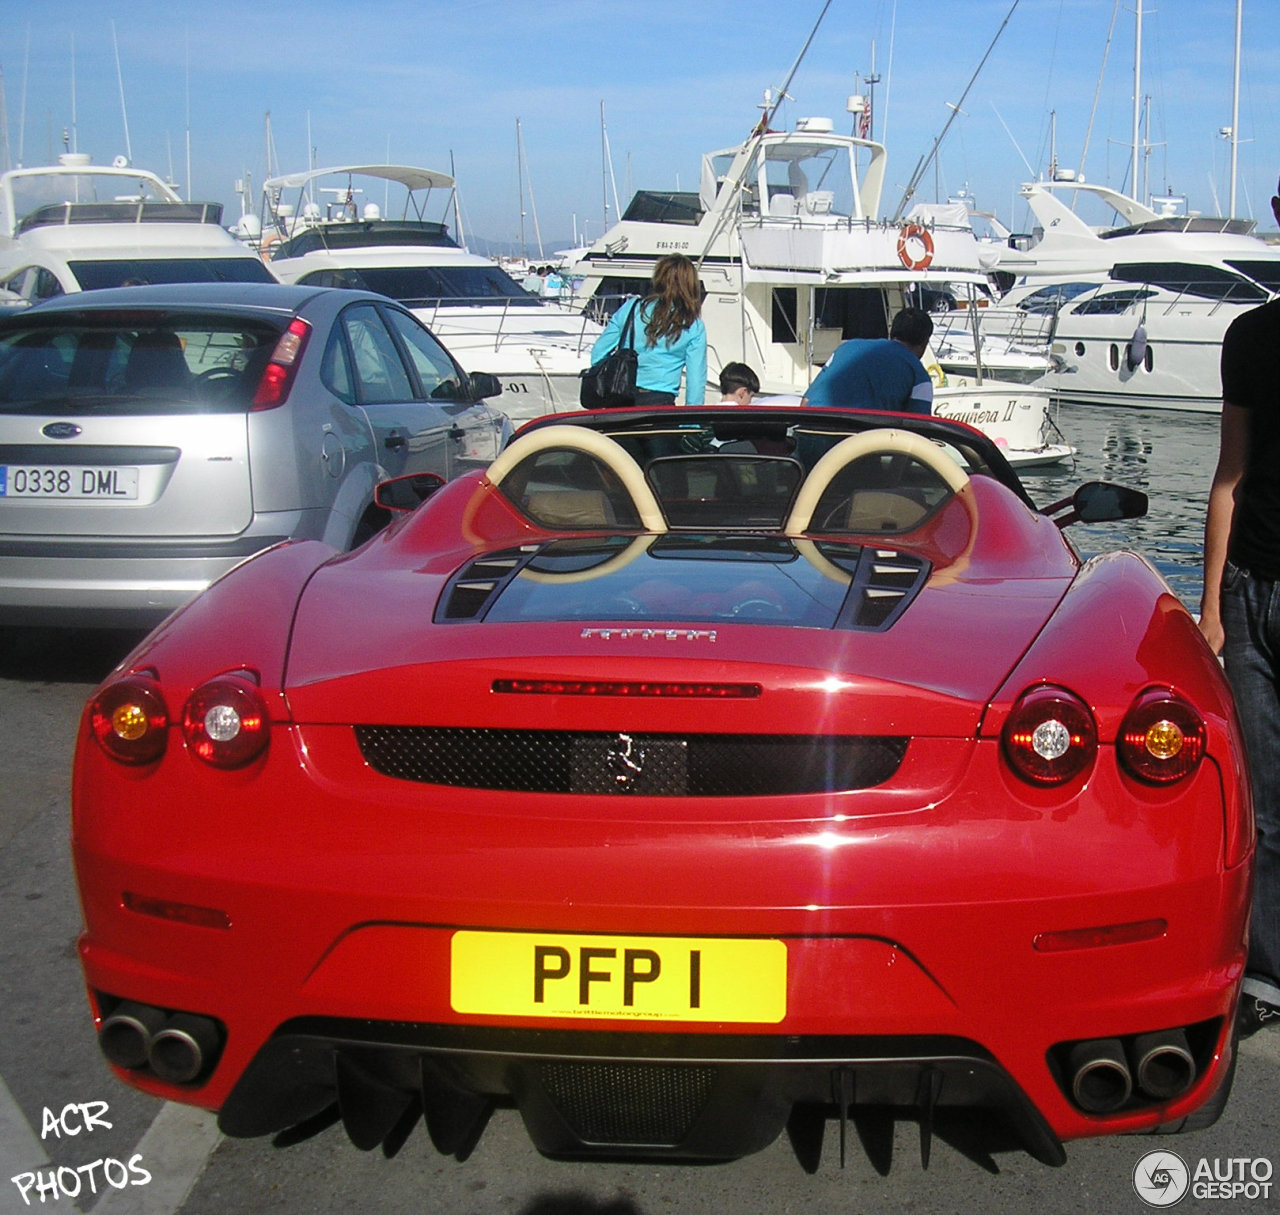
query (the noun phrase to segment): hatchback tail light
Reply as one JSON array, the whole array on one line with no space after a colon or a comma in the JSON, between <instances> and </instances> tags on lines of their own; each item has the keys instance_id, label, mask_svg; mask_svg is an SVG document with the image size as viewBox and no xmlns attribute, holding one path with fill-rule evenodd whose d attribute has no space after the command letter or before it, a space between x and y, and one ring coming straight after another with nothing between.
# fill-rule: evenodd
<instances>
[{"instance_id":1,"label":"hatchback tail light","mask_svg":"<svg viewBox=\"0 0 1280 1215\"><path fill-rule=\"evenodd\" d=\"M1139 696L1123 721L1118 742L1120 758L1126 769L1141 780L1161 784L1174 782L1192 774L1204 753L1206 741L1206 727L1198 712L1186 701L1168 688L1151 688Z\"/></svg>"},{"instance_id":2,"label":"hatchback tail light","mask_svg":"<svg viewBox=\"0 0 1280 1215\"><path fill-rule=\"evenodd\" d=\"M217 768L236 768L248 765L264 751L269 741L269 725L266 707L258 687L245 675L236 674L216 677L195 689L187 700L182 717L182 729L188 748L200 759Z\"/></svg>"},{"instance_id":3,"label":"hatchback tail light","mask_svg":"<svg viewBox=\"0 0 1280 1215\"><path fill-rule=\"evenodd\" d=\"M1024 692L1015 705L1005 725L1002 736L1005 755L1012 768L1023 779L1040 786L1060 785L1087 771L1093 764L1097 751L1097 728L1091 711L1080 698L1062 688L1040 684Z\"/></svg>"},{"instance_id":4,"label":"hatchback tail light","mask_svg":"<svg viewBox=\"0 0 1280 1215\"><path fill-rule=\"evenodd\" d=\"M140 765L152 762L162 755L166 747L169 717L160 687L153 677L143 674L131 674L110 684L92 701L89 715L90 727L96 741L110 757L125 764Z\"/></svg>"},{"instance_id":5,"label":"hatchback tail light","mask_svg":"<svg viewBox=\"0 0 1280 1215\"><path fill-rule=\"evenodd\" d=\"M250 406L251 410L264 410L278 406L286 400L311 331L311 325L299 318L294 318L278 340L260 380Z\"/></svg>"}]
</instances>

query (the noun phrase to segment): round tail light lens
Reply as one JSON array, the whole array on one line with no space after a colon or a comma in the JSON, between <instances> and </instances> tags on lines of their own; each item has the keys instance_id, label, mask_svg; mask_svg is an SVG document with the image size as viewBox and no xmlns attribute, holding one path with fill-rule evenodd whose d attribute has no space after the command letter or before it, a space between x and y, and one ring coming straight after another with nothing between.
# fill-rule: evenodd
<instances>
[{"instance_id":1,"label":"round tail light lens","mask_svg":"<svg viewBox=\"0 0 1280 1215\"><path fill-rule=\"evenodd\" d=\"M148 764L160 758L166 747L169 717L160 687L154 679L143 675L129 675L111 684L95 697L90 706L89 722L94 738L106 753L119 762L134 765Z\"/></svg>"},{"instance_id":2,"label":"round tail light lens","mask_svg":"<svg viewBox=\"0 0 1280 1215\"><path fill-rule=\"evenodd\" d=\"M1175 782L1191 774L1197 767L1205 751L1206 729L1202 718L1191 705L1169 689L1152 688L1140 695L1124 719L1118 742L1118 749L1123 766L1133 775L1144 781L1160 784Z\"/></svg>"},{"instance_id":3,"label":"round tail light lens","mask_svg":"<svg viewBox=\"0 0 1280 1215\"><path fill-rule=\"evenodd\" d=\"M269 739L267 711L259 689L247 677L233 675L218 677L197 688L188 699L183 711L182 727L187 746L198 758L215 767L234 768L245 766L258 757L266 747Z\"/></svg>"},{"instance_id":4,"label":"round tail light lens","mask_svg":"<svg viewBox=\"0 0 1280 1215\"><path fill-rule=\"evenodd\" d=\"M1087 771L1093 764L1097 751L1097 729L1091 712L1081 699L1062 688L1043 685L1025 691L1013 708L1002 734L1005 755L1012 769L1023 779L1040 786L1061 785Z\"/></svg>"}]
</instances>

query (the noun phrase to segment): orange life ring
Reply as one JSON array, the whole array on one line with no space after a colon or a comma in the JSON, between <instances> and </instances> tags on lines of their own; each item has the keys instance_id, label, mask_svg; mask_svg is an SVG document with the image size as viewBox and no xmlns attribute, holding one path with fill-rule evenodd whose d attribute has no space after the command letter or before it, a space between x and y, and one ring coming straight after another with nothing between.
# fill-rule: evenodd
<instances>
[{"instance_id":1,"label":"orange life ring","mask_svg":"<svg viewBox=\"0 0 1280 1215\"><path fill-rule=\"evenodd\" d=\"M903 265L908 269L914 271L924 270L931 264L934 248L932 237L928 230L919 224L908 224L901 229L897 241L897 253ZM922 250L918 256L914 256L910 247L912 243L918 244Z\"/></svg>"}]
</instances>

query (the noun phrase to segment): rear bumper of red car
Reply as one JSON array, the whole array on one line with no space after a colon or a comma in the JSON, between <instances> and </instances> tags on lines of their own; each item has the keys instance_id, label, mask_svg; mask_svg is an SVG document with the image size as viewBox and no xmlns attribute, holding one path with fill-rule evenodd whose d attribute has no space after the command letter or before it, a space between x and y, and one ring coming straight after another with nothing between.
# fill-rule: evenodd
<instances>
[{"instance_id":1,"label":"rear bumper of red car","mask_svg":"<svg viewBox=\"0 0 1280 1215\"><path fill-rule=\"evenodd\" d=\"M493 1102L518 1105L536 1145L547 1153L722 1158L743 1155L812 1120L880 1109L943 1127L959 1111L986 1111L994 1129L1049 1163L1061 1159L1061 1141L1175 1123L1213 1098L1232 1063L1231 1023L1243 968L1250 865L1224 866L1222 782L1212 763L1181 789L1133 791L1103 757L1088 787L1064 798L1014 796L992 744L935 744L956 750L955 762L907 765L897 787L829 797L761 799L745 809L651 799L525 797L513 813L508 796L384 781L335 746L324 761L278 747L254 773L204 773L182 752L132 782L94 779L102 759L85 750L78 772L75 854L87 927L80 951L99 1024L124 1002L207 1019L219 1034L208 1064L191 1082L167 1083L145 1065L116 1069L121 1078L157 1095L219 1110L227 1133L260 1135L308 1123L334 1106L360 1145L391 1141L421 1111L442 1150L463 1153ZM773 1019L638 1019L581 1008L578 1016L462 1011L450 971L457 934L538 933L569 945L589 938L777 941L785 953L785 999ZM1139 1036L1181 1030L1192 1065L1191 1080L1171 1098L1133 1092L1104 1114L1073 1100L1070 1054L1077 1043L1114 1043L1128 1055Z\"/></svg>"}]
</instances>

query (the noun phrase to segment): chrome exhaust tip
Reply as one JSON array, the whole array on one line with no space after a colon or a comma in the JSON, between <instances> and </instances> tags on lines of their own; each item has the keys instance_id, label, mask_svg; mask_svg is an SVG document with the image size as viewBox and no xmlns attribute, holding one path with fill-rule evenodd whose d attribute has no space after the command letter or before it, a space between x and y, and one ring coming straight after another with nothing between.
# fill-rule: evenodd
<instances>
[{"instance_id":1,"label":"chrome exhaust tip","mask_svg":"<svg viewBox=\"0 0 1280 1215\"><path fill-rule=\"evenodd\" d=\"M1172 1099L1187 1091L1195 1081L1197 1069L1183 1029L1176 1029L1136 1036L1131 1048L1134 1077L1140 1090L1147 1095L1158 1100Z\"/></svg>"},{"instance_id":2,"label":"chrome exhaust tip","mask_svg":"<svg viewBox=\"0 0 1280 1215\"><path fill-rule=\"evenodd\" d=\"M1132 1095L1132 1080L1122 1043L1117 1038L1079 1042L1072 1048L1068 1063L1072 1097L1079 1108L1089 1113L1098 1114L1110 1113L1122 1107Z\"/></svg>"},{"instance_id":3,"label":"chrome exhaust tip","mask_svg":"<svg viewBox=\"0 0 1280 1215\"><path fill-rule=\"evenodd\" d=\"M135 1069L144 1066L148 1061L154 1036L165 1025L166 1015L162 1009L134 1002L126 1001L118 1006L101 1024L98 1039L101 1050L110 1063L122 1068Z\"/></svg>"},{"instance_id":4,"label":"chrome exhaust tip","mask_svg":"<svg viewBox=\"0 0 1280 1215\"><path fill-rule=\"evenodd\" d=\"M156 1076L171 1083L189 1083L197 1078L220 1048L220 1036L216 1023L208 1018L186 1013L178 1013L169 1019L163 1028L152 1037L148 1062Z\"/></svg>"}]
</instances>

